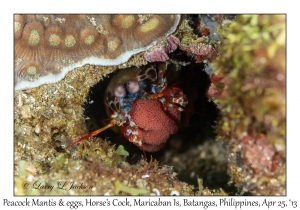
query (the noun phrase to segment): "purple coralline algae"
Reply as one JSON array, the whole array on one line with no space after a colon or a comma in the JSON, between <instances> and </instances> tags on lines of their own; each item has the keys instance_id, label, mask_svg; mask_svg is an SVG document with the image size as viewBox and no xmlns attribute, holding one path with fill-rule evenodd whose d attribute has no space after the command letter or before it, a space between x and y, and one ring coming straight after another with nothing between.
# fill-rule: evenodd
<instances>
[{"instance_id":1,"label":"purple coralline algae","mask_svg":"<svg viewBox=\"0 0 300 210\"><path fill-rule=\"evenodd\" d=\"M169 53L174 52L180 44L180 40L174 36L172 35L171 35L167 37L167 44L162 46L159 48L154 48L151 52L147 53L144 54L144 56L148 62L154 62L158 61L163 62L167 61L169 58L170 57L166 54Z\"/></svg>"}]
</instances>

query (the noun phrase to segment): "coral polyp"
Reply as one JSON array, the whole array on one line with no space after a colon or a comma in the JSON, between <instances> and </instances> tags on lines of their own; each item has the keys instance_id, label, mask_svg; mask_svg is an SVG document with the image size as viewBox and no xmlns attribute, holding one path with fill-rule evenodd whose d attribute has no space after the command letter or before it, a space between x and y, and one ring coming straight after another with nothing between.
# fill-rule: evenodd
<instances>
[{"instance_id":1,"label":"coral polyp","mask_svg":"<svg viewBox=\"0 0 300 210\"><path fill-rule=\"evenodd\" d=\"M48 40L50 45L53 46L58 46L59 45L61 40L60 41L60 37L56 34L52 34L50 35Z\"/></svg>"},{"instance_id":2,"label":"coral polyp","mask_svg":"<svg viewBox=\"0 0 300 210\"><path fill-rule=\"evenodd\" d=\"M141 26L140 30L145 33L150 31L156 28L159 24L159 20L155 18L150 19L148 22L147 22Z\"/></svg>"}]
</instances>

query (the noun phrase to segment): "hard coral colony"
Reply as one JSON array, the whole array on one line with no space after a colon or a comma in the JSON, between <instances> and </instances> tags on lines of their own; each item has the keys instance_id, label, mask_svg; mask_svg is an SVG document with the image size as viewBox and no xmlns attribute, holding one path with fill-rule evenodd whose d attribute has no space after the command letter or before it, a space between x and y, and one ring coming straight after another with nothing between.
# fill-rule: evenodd
<instances>
[{"instance_id":1,"label":"hard coral colony","mask_svg":"<svg viewBox=\"0 0 300 210\"><path fill-rule=\"evenodd\" d=\"M64 78L67 73L74 68L89 64L105 66L117 65L125 62L134 54L147 50L159 40L174 32L180 20L180 15L150 15L147 20L139 21L142 16L134 15L94 15L90 14L86 15L14 15L15 65L15 90L30 88L45 84L56 82Z\"/></svg>"}]
</instances>

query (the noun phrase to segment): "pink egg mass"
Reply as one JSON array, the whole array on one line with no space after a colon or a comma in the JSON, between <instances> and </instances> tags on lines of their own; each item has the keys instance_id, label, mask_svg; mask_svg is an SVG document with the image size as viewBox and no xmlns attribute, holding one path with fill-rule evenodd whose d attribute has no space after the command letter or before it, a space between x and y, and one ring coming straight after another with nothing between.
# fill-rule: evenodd
<instances>
[{"instance_id":1,"label":"pink egg mass","mask_svg":"<svg viewBox=\"0 0 300 210\"><path fill-rule=\"evenodd\" d=\"M169 106L165 112L164 108L161 102L157 99L149 99L145 100L141 99L137 99L139 100L134 101L132 109L129 114L130 114L133 120L139 128L138 132L140 136L143 141L143 149L149 152L153 152L157 151L163 147L170 135L176 133L178 129L181 116L180 112L176 109Z\"/></svg>"}]
</instances>

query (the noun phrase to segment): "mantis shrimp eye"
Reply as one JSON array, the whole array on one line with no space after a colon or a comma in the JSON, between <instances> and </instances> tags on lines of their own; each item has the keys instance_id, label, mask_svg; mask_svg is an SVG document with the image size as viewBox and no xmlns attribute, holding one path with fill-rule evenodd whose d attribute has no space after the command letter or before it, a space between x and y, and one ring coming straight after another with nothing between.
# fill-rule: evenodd
<instances>
[{"instance_id":1,"label":"mantis shrimp eye","mask_svg":"<svg viewBox=\"0 0 300 210\"><path fill-rule=\"evenodd\" d=\"M136 80L132 79L128 81L126 85L126 88L128 92L134 94L138 92L140 88L139 82Z\"/></svg>"},{"instance_id":2,"label":"mantis shrimp eye","mask_svg":"<svg viewBox=\"0 0 300 210\"><path fill-rule=\"evenodd\" d=\"M126 93L126 89L125 91L124 85L120 84L116 84L118 85L115 85L114 90L114 95L118 98L122 98Z\"/></svg>"}]
</instances>

